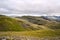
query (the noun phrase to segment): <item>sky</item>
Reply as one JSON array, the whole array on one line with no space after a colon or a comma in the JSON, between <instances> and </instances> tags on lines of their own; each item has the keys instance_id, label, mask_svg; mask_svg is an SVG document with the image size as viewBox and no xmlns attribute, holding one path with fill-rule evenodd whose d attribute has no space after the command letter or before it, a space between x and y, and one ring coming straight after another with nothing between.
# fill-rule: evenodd
<instances>
[{"instance_id":1,"label":"sky","mask_svg":"<svg viewBox=\"0 0 60 40\"><path fill-rule=\"evenodd\" d=\"M0 15L3 14L3 15L14 16L18 16L27 15L40 16L56 16L54 15L59 16L60 16L60 0L0 0Z\"/></svg>"}]
</instances>

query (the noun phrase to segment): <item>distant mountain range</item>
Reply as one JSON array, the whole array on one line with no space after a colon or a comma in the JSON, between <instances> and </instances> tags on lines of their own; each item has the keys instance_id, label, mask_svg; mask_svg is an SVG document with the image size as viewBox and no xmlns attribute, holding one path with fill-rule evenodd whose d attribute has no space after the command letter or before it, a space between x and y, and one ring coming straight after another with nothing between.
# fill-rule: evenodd
<instances>
[{"instance_id":1,"label":"distant mountain range","mask_svg":"<svg viewBox=\"0 0 60 40\"><path fill-rule=\"evenodd\" d=\"M60 19L60 16L43 16L41 17L52 21L53 20L58 21L59 23Z\"/></svg>"}]
</instances>

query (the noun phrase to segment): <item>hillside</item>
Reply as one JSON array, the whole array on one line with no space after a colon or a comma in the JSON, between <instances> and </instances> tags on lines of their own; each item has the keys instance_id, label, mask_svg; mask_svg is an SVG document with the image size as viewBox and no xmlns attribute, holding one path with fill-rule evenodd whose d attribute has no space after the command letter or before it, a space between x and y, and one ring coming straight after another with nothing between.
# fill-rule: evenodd
<instances>
[{"instance_id":1,"label":"hillside","mask_svg":"<svg viewBox=\"0 0 60 40\"><path fill-rule=\"evenodd\" d=\"M18 18L26 20L34 24L36 24L40 26L44 26L46 29L46 27L50 29L60 29L60 22L54 21L56 20L51 20L50 22L50 20L43 17L42 16L40 17L28 16L21 16L23 17L18 17Z\"/></svg>"},{"instance_id":2,"label":"hillside","mask_svg":"<svg viewBox=\"0 0 60 40\"><path fill-rule=\"evenodd\" d=\"M56 40L54 39L59 40L60 40L59 37L60 39L60 23L54 20L50 21L52 20L48 20L42 17L29 16L15 17L10 17L2 15L0 15L0 40L4 39L5 38L7 40L47 40L45 39L50 40Z\"/></svg>"},{"instance_id":3,"label":"hillside","mask_svg":"<svg viewBox=\"0 0 60 40\"><path fill-rule=\"evenodd\" d=\"M26 30L20 25L22 24L18 24L20 23L16 20L12 18L6 16L0 15L0 31L17 31Z\"/></svg>"},{"instance_id":4,"label":"hillside","mask_svg":"<svg viewBox=\"0 0 60 40\"><path fill-rule=\"evenodd\" d=\"M39 25L34 24L22 19L15 18L7 17L9 16L0 15L0 31L27 31L31 30L29 31L34 30L39 30L43 28L38 26Z\"/></svg>"},{"instance_id":5,"label":"hillside","mask_svg":"<svg viewBox=\"0 0 60 40\"><path fill-rule=\"evenodd\" d=\"M51 21L46 19L42 17L29 16L16 17L16 18L6 16L2 15L0 15L0 31L26 31L39 30L46 29L51 30L60 29L60 22L57 22L54 20Z\"/></svg>"}]
</instances>

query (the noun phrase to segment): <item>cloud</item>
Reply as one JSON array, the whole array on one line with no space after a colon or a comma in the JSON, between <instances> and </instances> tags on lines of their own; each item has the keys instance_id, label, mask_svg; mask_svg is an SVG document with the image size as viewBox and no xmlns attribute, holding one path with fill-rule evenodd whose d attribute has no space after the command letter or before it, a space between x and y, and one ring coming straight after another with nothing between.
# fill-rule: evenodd
<instances>
[{"instance_id":1,"label":"cloud","mask_svg":"<svg viewBox=\"0 0 60 40\"><path fill-rule=\"evenodd\" d=\"M60 15L60 0L0 0L0 12L6 12L4 13L0 13L1 14L6 14L11 15L9 14L14 15L12 14L16 15L14 14L22 15L27 14L28 15L32 14L30 15Z\"/></svg>"},{"instance_id":2,"label":"cloud","mask_svg":"<svg viewBox=\"0 0 60 40\"><path fill-rule=\"evenodd\" d=\"M3 12L7 12L10 11L4 8L0 8L0 11Z\"/></svg>"}]
</instances>

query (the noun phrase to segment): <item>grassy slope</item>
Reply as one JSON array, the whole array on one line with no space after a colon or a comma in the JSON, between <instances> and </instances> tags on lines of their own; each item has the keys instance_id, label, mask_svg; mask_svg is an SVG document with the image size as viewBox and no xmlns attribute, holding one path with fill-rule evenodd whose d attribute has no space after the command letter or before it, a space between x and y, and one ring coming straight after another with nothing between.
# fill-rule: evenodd
<instances>
[{"instance_id":1,"label":"grassy slope","mask_svg":"<svg viewBox=\"0 0 60 40\"><path fill-rule=\"evenodd\" d=\"M0 16L0 31L21 31L25 30L21 25L22 22L18 22L18 21L12 18L5 16Z\"/></svg>"},{"instance_id":2,"label":"grassy slope","mask_svg":"<svg viewBox=\"0 0 60 40\"><path fill-rule=\"evenodd\" d=\"M28 31L16 32L0 32L0 36L26 36L39 37L59 37L60 35L60 30L53 31L49 30L39 30L35 31Z\"/></svg>"},{"instance_id":3,"label":"grassy slope","mask_svg":"<svg viewBox=\"0 0 60 40\"><path fill-rule=\"evenodd\" d=\"M0 20L0 36L4 36L5 35L5 36L34 36L34 37L46 37L46 36L48 37L49 36L50 37L60 36L60 30L55 30L53 29L53 30L49 30L50 28L49 27L48 28L46 28L46 26L45 25L43 25L43 29L41 29L42 28L42 25L41 24L37 25L37 24L34 24L30 22L27 22L26 20L17 19L19 20L5 16L0 16L0 18L1 20ZM42 30L35 30L35 31L32 30L36 29L36 27ZM30 30L30 31L25 31L25 30ZM50 23L49 21L45 21ZM4 31L8 31L8 32L4 32ZM60 26L60 25L57 25L57 26ZM44 29L44 27L47 29ZM28 26L26 24L28 24ZM18 30L19 32L17 32ZM53 22L52 25L53 25ZM49 24L49 25L51 25ZM55 26L54 27L55 28ZM32 29L32 28L34 28ZM16 31L14 32L14 31ZM51 26L50 26L51 27ZM40 27L40 28L39 27ZM2 32L3 31L3 32Z\"/></svg>"},{"instance_id":4,"label":"grassy slope","mask_svg":"<svg viewBox=\"0 0 60 40\"><path fill-rule=\"evenodd\" d=\"M25 16L21 17L21 18L26 20L32 23L36 24L40 26L42 25L51 29L60 29L60 23L55 21L50 21L45 19L41 17L37 17L31 16Z\"/></svg>"},{"instance_id":5,"label":"grassy slope","mask_svg":"<svg viewBox=\"0 0 60 40\"><path fill-rule=\"evenodd\" d=\"M6 16L0 15L0 31L26 31L31 30L29 31L33 30L37 30L42 29L42 28L35 24L29 22L25 20L20 19L12 18Z\"/></svg>"}]
</instances>

